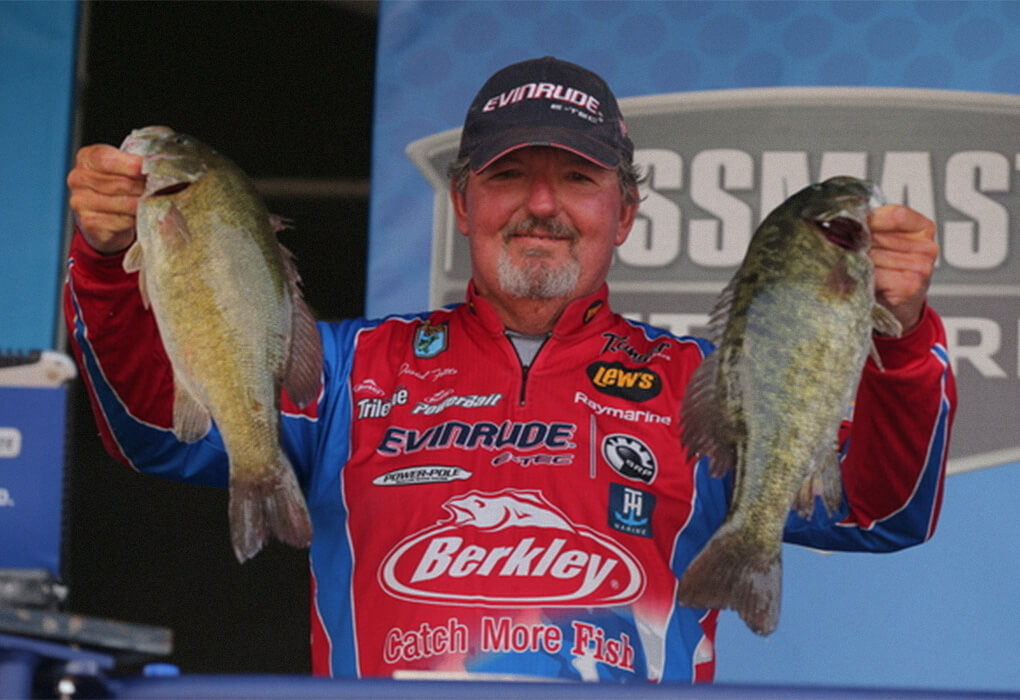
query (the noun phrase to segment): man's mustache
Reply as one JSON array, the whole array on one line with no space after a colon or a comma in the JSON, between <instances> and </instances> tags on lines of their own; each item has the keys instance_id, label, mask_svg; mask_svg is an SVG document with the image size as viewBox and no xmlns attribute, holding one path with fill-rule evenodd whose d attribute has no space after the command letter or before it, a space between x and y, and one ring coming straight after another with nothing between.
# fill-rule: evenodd
<instances>
[{"instance_id":1,"label":"man's mustache","mask_svg":"<svg viewBox=\"0 0 1020 700\"><path fill-rule=\"evenodd\" d=\"M575 240L577 236L576 231L570 226L555 218L541 218L530 215L520 221L508 227L504 233L504 241L516 235L526 235L539 234L556 238Z\"/></svg>"}]
</instances>

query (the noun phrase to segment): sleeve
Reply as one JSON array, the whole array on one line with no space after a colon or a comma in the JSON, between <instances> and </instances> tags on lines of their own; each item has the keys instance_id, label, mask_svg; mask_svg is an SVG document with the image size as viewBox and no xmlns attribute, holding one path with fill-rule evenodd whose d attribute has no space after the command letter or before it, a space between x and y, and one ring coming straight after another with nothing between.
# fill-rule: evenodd
<instances>
[{"instance_id":1,"label":"sleeve","mask_svg":"<svg viewBox=\"0 0 1020 700\"><path fill-rule=\"evenodd\" d=\"M826 514L820 504L809 521L791 513L785 532L787 541L831 550L892 551L927 541L934 533L941 505L951 428L957 402L955 382L949 365L944 327L932 308L926 307L920 324L900 338L874 337L882 367L869 358L862 375L851 419L845 422L840 431L844 504L835 514Z\"/></svg>"},{"instance_id":2,"label":"sleeve","mask_svg":"<svg viewBox=\"0 0 1020 700\"><path fill-rule=\"evenodd\" d=\"M115 459L137 470L171 479L205 485L226 486L228 482L226 454L215 427L203 440L189 445L178 441L171 431L173 410L173 372L161 341L154 317L144 306L138 288L137 273L127 274L122 267L124 254L106 256L92 249L77 231L71 245L64 294L64 312L72 353L79 367L104 447Z\"/></svg>"}]
</instances>

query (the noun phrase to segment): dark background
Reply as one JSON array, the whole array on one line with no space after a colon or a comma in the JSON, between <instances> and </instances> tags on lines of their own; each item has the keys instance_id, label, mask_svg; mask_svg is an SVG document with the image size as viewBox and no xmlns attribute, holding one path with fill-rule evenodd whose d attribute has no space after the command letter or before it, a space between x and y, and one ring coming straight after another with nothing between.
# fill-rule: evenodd
<instances>
[{"instance_id":1,"label":"dark background","mask_svg":"<svg viewBox=\"0 0 1020 700\"><path fill-rule=\"evenodd\" d=\"M320 319L360 315L363 310L376 15L374 2L99 2L82 4L77 116L80 144L103 142L118 145L131 129L160 123L197 137L233 159L257 182L272 212L293 220L295 229L280 234L281 241L295 253L308 300ZM188 673L309 673L309 589L307 552L274 543L245 565L237 564L229 543L226 491L178 484L140 475L110 459L100 444L80 380L73 388L73 440L69 454L64 566L70 612L173 629L175 652L167 660Z\"/></svg>"}]
</instances>

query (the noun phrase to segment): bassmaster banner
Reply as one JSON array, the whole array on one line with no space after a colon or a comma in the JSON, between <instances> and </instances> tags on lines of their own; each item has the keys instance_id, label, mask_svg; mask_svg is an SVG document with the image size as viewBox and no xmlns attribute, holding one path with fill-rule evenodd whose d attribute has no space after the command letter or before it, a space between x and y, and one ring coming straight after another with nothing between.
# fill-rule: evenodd
<instances>
[{"instance_id":1,"label":"bassmaster banner","mask_svg":"<svg viewBox=\"0 0 1020 700\"><path fill-rule=\"evenodd\" d=\"M701 334L716 296L739 264L755 227L770 210L799 188L838 173L872 179L890 201L909 204L937 222L941 255L928 299L943 317L960 396L941 523L930 544L893 555L821 555L788 546L781 627L767 642L752 637L731 613L721 615L717 681L1020 689L1015 647L1020 622L1004 612L1019 603L1015 496L1020 490L1020 172L1020 2L407 2L383 0L380 9L367 312L372 317L461 301L469 274L466 240L455 230L444 171L457 150L460 123L475 92L492 72L515 61L551 54L590 67L607 79L618 97L636 148L635 158L649 173L639 217L609 276L616 310L677 332Z\"/></svg>"}]
</instances>

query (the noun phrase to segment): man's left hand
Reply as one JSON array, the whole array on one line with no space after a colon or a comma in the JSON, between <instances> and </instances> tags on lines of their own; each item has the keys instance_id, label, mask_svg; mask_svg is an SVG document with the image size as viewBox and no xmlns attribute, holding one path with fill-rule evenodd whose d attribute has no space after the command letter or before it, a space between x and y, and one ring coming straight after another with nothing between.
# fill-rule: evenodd
<instances>
[{"instance_id":1,"label":"man's left hand","mask_svg":"<svg viewBox=\"0 0 1020 700\"><path fill-rule=\"evenodd\" d=\"M868 219L872 234L872 246L869 254L875 265L875 288L876 300L891 311L900 322L905 333L920 321L939 249L935 239L935 223L918 212L905 206L892 204L875 209Z\"/></svg>"}]
</instances>

